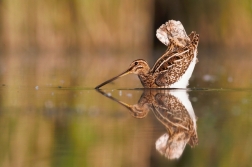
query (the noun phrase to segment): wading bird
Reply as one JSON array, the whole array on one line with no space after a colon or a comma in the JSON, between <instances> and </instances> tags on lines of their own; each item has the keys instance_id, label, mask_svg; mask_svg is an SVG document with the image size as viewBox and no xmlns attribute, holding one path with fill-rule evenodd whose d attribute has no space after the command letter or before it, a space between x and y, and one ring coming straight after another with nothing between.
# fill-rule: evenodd
<instances>
[{"instance_id":1,"label":"wading bird","mask_svg":"<svg viewBox=\"0 0 252 167\"><path fill-rule=\"evenodd\" d=\"M117 76L110 79L95 87L96 90L103 86L119 78L132 73L137 74L144 88L186 88L195 66L197 62L197 49L199 41L199 34L196 34L196 32L193 32L188 36L190 40L187 40L185 46L180 43L181 39L177 38L169 37L169 43L167 51L158 59L152 68L150 68L147 62L142 59L138 59L132 62L127 70Z\"/></svg>"}]
</instances>

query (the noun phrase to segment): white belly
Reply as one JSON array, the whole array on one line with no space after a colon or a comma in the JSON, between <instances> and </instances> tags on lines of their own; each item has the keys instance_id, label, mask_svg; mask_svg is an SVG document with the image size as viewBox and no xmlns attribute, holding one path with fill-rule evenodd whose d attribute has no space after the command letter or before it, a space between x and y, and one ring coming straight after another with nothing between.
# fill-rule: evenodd
<instances>
[{"instance_id":1,"label":"white belly","mask_svg":"<svg viewBox=\"0 0 252 167\"><path fill-rule=\"evenodd\" d=\"M197 60L197 49L195 49L194 55L193 59L185 73L184 73L178 81L173 84L168 87L170 88L186 88L188 86L190 77L191 77L193 71Z\"/></svg>"}]
</instances>

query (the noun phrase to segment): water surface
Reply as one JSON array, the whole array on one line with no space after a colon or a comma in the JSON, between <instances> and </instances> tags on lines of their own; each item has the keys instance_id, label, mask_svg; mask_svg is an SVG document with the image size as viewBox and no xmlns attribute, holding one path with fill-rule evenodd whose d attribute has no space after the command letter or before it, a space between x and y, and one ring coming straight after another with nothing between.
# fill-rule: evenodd
<instances>
[{"instance_id":1,"label":"water surface","mask_svg":"<svg viewBox=\"0 0 252 167\"><path fill-rule=\"evenodd\" d=\"M1 130L0 139L1 152L0 157L0 166L249 166L252 153L252 134L251 130L252 120L251 109L252 93L251 89L189 89L180 89L151 91L142 89L106 89L99 92L95 90L78 87L17 87L2 85L0 90L1 94L6 96L1 96L0 119ZM183 100L180 95L184 96L188 92L189 98ZM188 126L182 121L191 123L192 126ZM187 110L191 110L189 114L185 114ZM130 109L133 105L136 109Z\"/></svg>"}]
</instances>

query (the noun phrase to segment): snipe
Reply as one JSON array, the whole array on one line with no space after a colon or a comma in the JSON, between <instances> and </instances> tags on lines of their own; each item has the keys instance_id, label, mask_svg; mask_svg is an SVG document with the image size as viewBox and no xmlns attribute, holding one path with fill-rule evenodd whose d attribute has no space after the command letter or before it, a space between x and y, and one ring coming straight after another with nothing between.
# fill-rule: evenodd
<instances>
[{"instance_id":1,"label":"snipe","mask_svg":"<svg viewBox=\"0 0 252 167\"><path fill-rule=\"evenodd\" d=\"M142 59L139 59L132 62L127 70L117 76L110 79L95 87L96 90L103 86L112 81L131 73L137 74L144 88L186 88L186 87L191 76L194 68L197 61L197 49L199 41L199 34L196 34L196 32L192 32L187 38L183 38L173 37L172 33L167 35L169 42L167 51L159 58L151 69L146 61Z\"/></svg>"}]
</instances>

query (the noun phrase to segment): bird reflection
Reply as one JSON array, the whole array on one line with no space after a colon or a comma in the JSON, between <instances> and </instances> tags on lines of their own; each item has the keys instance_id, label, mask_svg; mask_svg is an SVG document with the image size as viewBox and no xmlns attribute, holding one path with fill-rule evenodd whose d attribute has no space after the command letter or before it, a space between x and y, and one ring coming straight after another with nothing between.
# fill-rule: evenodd
<instances>
[{"instance_id":1,"label":"bird reflection","mask_svg":"<svg viewBox=\"0 0 252 167\"><path fill-rule=\"evenodd\" d=\"M107 94L101 90L97 91L105 96L128 108L132 116L136 118L143 118L147 115L149 111L152 111L157 119L167 128L167 132L161 136L156 140L156 148L159 153L163 155L169 159L175 159L179 158L182 154L185 148L186 144L188 144L192 147L198 144L198 138L196 128L196 119L193 108L190 101L189 101L187 92L184 90L145 89L137 104L130 105L119 100Z\"/></svg>"}]
</instances>

